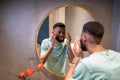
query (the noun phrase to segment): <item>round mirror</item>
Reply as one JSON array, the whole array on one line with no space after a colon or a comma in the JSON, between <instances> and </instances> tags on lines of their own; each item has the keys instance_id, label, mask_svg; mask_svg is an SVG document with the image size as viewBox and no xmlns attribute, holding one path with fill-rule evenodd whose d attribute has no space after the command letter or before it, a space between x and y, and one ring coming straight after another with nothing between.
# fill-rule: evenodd
<instances>
[{"instance_id":1,"label":"round mirror","mask_svg":"<svg viewBox=\"0 0 120 80\"><path fill-rule=\"evenodd\" d=\"M53 25L58 22L60 22L64 23L66 27L65 26L65 31L66 35L68 33L70 34L72 39L71 44L73 43L76 36L80 36L81 31L84 24L85 23L89 21L93 21L95 20L91 14L85 9L79 6L69 5L65 5L67 6L60 7L53 10L48 14L39 27L40 29L38 30L36 44L37 54L39 58L40 59L42 55L43 55L45 54L41 53L41 45L43 40L49 38L52 33L53 29ZM58 62L60 62L61 61L57 59L59 57L55 57L57 58L54 60L57 60L53 62L52 63L53 59L49 59L54 57L48 56L47 60L43 64L46 69L47 70L51 73L58 76L64 77L66 73L69 68L70 64L66 54L64 57L65 60L62 60L62 64ZM47 50L50 45L46 42L45 44L47 44L47 49L46 47L44 51L46 50L47 52ZM58 51L59 53L59 50L57 51L56 49L56 55L57 53ZM84 53L84 55L85 57L87 53ZM53 53L49 54L52 55L52 54ZM61 67L63 68L60 68Z\"/></svg>"}]
</instances>

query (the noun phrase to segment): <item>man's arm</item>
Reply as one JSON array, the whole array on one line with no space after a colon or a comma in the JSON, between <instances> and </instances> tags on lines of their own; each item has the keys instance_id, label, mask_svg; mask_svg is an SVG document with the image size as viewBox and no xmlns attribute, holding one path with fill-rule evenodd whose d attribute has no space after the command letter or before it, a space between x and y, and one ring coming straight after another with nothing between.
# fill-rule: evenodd
<instances>
[{"instance_id":1,"label":"man's arm","mask_svg":"<svg viewBox=\"0 0 120 80\"><path fill-rule=\"evenodd\" d=\"M71 63L74 57L74 55L72 51L71 44L71 37L69 33L67 35L67 39L66 43L68 47L68 58L70 62Z\"/></svg>"},{"instance_id":2,"label":"man's arm","mask_svg":"<svg viewBox=\"0 0 120 80\"><path fill-rule=\"evenodd\" d=\"M70 80L71 76L72 77L74 70L76 66L79 61L80 57L81 59L83 55L82 52L79 41L78 37L75 38L77 39L75 39L73 48L74 56L75 56L73 60L72 59L72 63L65 78L65 80Z\"/></svg>"},{"instance_id":3,"label":"man's arm","mask_svg":"<svg viewBox=\"0 0 120 80\"><path fill-rule=\"evenodd\" d=\"M56 37L53 33L50 40L51 42L51 43L50 47L45 51L43 52L45 52L44 55L42 55L40 59L43 64L44 64L50 55L53 49L57 42L55 38ZM42 46L43 47L41 44L41 50L42 50ZM45 41L43 44L44 46ZM41 51L41 52L42 52L42 51Z\"/></svg>"},{"instance_id":4,"label":"man's arm","mask_svg":"<svg viewBox=\"0 0 120 80\"><path fill-rule=\"evenodd\" d=\"M68 58L71 64L72 60L73 62L74 55L72 51L72 49L70 45L68 48Z\"/></svg>"},{"instance_id":5,"label":"man's arm","mask_svg":"<svg viewBox=\"0 0 120 80\"><path fill-rule=\"evenodd\" d=\"M43 53L45 54L41 56L40 59L43 64L45 63L48 58L50 54L53 49L52 47L48 47L50 48L45 52L47 53Z\"/></svg>"},{"instance_id":6,"label":"man's arm","mask_svg":"<svg viewBox=\"0 0 120 80\"><path fill-rule=\"evenodd\" d=\"M68 58L71 64L72 61L75 56L82 57L83 57L83 55L80 44L79 38L77 36L74 42L73 50L71 47L71 37L69 33L68 34L67 39L68 53Z\"/></svg>"},{"instance_id":7,"label":"man's arm","mask_svg":"<svg viewBox=\"0 0 120 80\"><path fill-rule=\"evenodd\" d=\"M70 79L73 74L75 68L78 63L80 58L78 57L74 57L74 58L68 71L67 75L65 76L65 80L70 80Z\"/></svg>"}]
</instances>

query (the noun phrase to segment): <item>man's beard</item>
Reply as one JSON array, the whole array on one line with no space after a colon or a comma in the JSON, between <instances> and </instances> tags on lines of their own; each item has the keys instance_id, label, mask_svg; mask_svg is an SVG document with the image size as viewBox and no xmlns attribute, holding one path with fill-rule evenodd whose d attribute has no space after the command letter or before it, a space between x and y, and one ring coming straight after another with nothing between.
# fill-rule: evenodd
<instances>
[{"instance_id":1,"label":"man's beard","mask_svg":"<svg viewBox=\"0 0 120 80\"><path fill-rule=\"evenodd\" d=\"M86 44L83 44L82 40L80 40L81 48L83 51L87 51L87 49L85 45Z\"/></svg>"},{"instance_id":2,"label":"man's beard","mask_svg":"<svg viewBox=\"0 0 120 80\"><path fill-rule=\"evenodd\" d=\"M60 37L56 37L56 40L59 42L63 42L64 40L65 39L61 40L58 38Z\"/></svg>"}]
</instances>

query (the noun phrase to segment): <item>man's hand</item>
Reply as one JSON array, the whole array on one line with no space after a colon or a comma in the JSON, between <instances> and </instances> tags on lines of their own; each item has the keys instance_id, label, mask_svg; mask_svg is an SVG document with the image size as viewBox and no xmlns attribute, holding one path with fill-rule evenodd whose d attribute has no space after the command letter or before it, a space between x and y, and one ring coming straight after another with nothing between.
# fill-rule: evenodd
<instances>
[{"instance_id":1,"label":"man's hand","mask_svg":"<svg viewBox=\"0 0 120 80\"><path fill-rule=\"evenodd\" d=\"M68 47L68 58L70 63L71 63L74 57L74 55L71 48L71 37L69 33L67 35L67 39L66 44Z\"/></svg>"},{"instance_id":2,"label":"man's hand","mask_svg":"<svg viewBox=\"0 0 120 80\"><path fill-rule=\"evenodd\" d=\"M66 43L69 49L70 46L71 48L71 37L69 33L67 35L67 39Z\"/></svg>"},{"instance_id":3,"label":"man's hand","mask_svg":"<svg viewBox=\"0 0 120 80\"><path fill-rule=\"evenodd\" d=\"M82 57L83 56L82 51L80 44L80 41L78 37L77 36L74 42L73 51L74 55L78 57Z\"/></svg>"},{"instance_id":4,"label":"man's hand","mask_svg":"<svg viewBox=\"0 0 120 80\"><path fill-rule=\"evenodd\" d=\"M57 44L55 43L58 43L56 39L56 37L55 33L52 33L51 38L51 48L55 48L53 47Z\"/></svg>"}]
</instances>

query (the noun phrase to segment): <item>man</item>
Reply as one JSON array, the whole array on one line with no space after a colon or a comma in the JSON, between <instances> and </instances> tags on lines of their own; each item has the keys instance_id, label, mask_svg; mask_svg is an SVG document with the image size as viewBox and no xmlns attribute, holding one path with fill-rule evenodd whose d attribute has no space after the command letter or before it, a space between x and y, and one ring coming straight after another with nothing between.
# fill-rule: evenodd
<instances>
[{"instance_id":1,"label":"man","mask_svg":"<svg viewBox=\"0 0 120 80\"><path fill-rule=\"evenodd\" d=\"M92 21L87 23L83 26L83 28L80 41L81 46L79 46L78 41L77 39L75 42L74 49L74 53L79 55L75 57L74 57L73 61L67 74L65 80L120 80L120 53L119 53L115 51L106 49L102 46L101 41L103 37L104 33L104 29L103 25L96 21ZM82 50L83 51L87 51L86 50L88 51L90 55L88 57L81 59Z\"/></svg>"},{"instance_id":2,"label":"man","mask_svg":"<svg viewBox=\"0 0 120 80\"><path fill-rule=\"evenodd\" d=\"M52 36L49 38L43 40L41 46L41 61L44 62L42 63L46 65L44 66L48 68L47 69L57 74L63 75L65 74L66 58L66 57L68 53L68 58L70 61L71 62L74 56L72 52L70 42L71 42L71 38L69 34L68 35L66 40L65 37L65 25L63 23L59 22L57 23L53 26Z\"/></svg>"}]
</instances>

